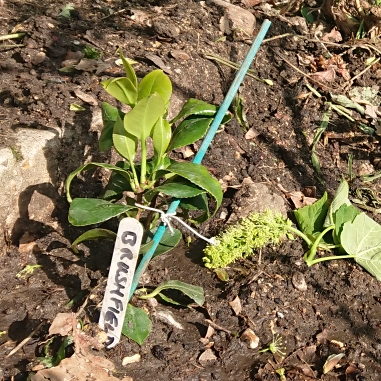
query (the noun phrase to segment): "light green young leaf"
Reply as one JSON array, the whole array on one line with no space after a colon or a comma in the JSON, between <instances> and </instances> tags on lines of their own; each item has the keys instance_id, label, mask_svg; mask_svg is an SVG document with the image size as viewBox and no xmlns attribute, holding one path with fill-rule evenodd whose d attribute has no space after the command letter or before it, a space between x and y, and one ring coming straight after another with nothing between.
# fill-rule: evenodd
<instances>
[{"instance_id":1,"label":"light green young leaf","mask_svg":"<svg viewBox=\"0 0 381 381\"><path fill-rule=\"evenodd\" d=\"M164 153L165 153L172 136L171 125L161 116L156 123L152 131L151 137L152 137L154 148L156 158L161 158Z\"/></svg>"},{"instance_id":2,"label":"light green young leaf","mask_svg":"<svg viewBox=\"0 0 381 381\"><path fill-rule=\"evenodd\" d=\"M378 224L364 213L360 213L352 222L346 222L343 227L343 230L340 237L342 246L347 253L354 256L355 261L363 267L378 280L381 281L381 226Z\"/></svg>"},{"instance_id":3,"label":"light green young leaf","mask_svg":"<svg viewBox=\"0 0 381 381\"><path fill-rule=\"evenodd\" d=\"M159 94L155 93L139 101L131 111L125 115L124 122L124 127L126 131L135 136L141 140L145 140L146 138L150 136L152 130L159 118L163 116L166 110L164 100Z\"/></svg>"},{"instance_id":4,"label":"light green young leaf","mask_svg":"<svg viewBox=\"0 0 381 381\"><path fill-rule=\"evenodd\" d=\"M344 180L343 179L338 188L330 206L328 210L327 216L324 223L324 227L327 227L335 224L334 218L334 214L343 204L350 205L352 205L351 204L348 197L349 193L349 188L348 183Z\"/></svg>"},{"instance_id":5,"label":"light green young leaf","mask_svg":"<svg viewBox=\"0 0 381 381\"><path fill-rule=\"evenodd\" d=\"M334 240L337 245L340 241L340 237L343 229L344 223L348 222L352 222L355 218L356 216L360 214L360 211L352 205L343 204L340 207L333 215L333 219L335 224L334 235Z\"/></svg>"},{"instance_id":6,"label":"light green young leaf","mask_svg":"<svg viewBox=\"0 0 381 381\"><path fill-rule=\"evenodd\" d=\"M365 111L364 107L355 102L354 102L345 96L344 95L340 95L330 94L333 101L338 104L346 108L350 108L355 109L361 114L363 115L365 112Z\"/></svg>"},{"instance_id":7,"label":"light green young leaf","mask_svg":"<svg viewBox=\"0 0 381 381\"><path fill-rule=\"evenodd\" d=\"M77 254L79 253L77 247L77 245L85 241L89 240L93 240L102 238L115 240L116 236L117 236L115 232L106 229L96 228L95 229L91 229L87 231L81 235L72 243L71 248L73 252Z\"/></svg>"},{"instance_id":8,"label":"light green young leaf","mask_svg":"<svg viewBox=\"0 0 381 381\"><path fill-rule=\"evenodd\" d=\"M151 330L152 326L151 320L148 315L143 309L135 307L128 303L122 329L122 334L133 340L140 345L142 344L149 334Z\"/></svg>"},{"instance_id":9,"label":"light green young leaf","mask_svg":"<svg viewBox=\"0 0 381 381\"><path fill-rule=\"evenodd\" d=\"M114 97L119 101L125 104L129 105L133 107L135 105L137 98L137 90L136 88L129 78L123 77L118 78L111 78L100 83L108 93Z\"/></svg>"},{"instance_id":10,"label":"light green young leaf","mask_svg":"<svg viewBox=\"0 0 381 381\"><path fill-rule=\"evenodd\" d=\"M110 164L100 163L87 163L77 168L77 169L70 173L70 174L67 178L65 183L65 187L67 196L67 199L69 203L73 201L72 200L70 193L70 186L72 181L78 173L82 172L83 171L88 170L99 167L109 170L115 171L119 173L119 174L127 179L131 178L130 177L129 173L125 170L122 168Z\"/></svg>"},{"instance_id":11,"label":"light green young leaf","mask_svg":"<svg viewBox=\"0 0 381 381\"><path fill-rule=\"evenodd\" d=\"M71 103L70 106L70 111L79 112L85 111L85 108L75 103Z\"/></svg>"},{"instance_id":12,"label":"light green young leaf","mask_svg":"<svg viewBox=\"0 0 381 381\"><path fill-rule=\"evenodd\" d=\"M137 207L120 204L115 204L105 200L89 198L75 198L70 205L69 214L68 218L70 223L75 226L84 226L101 223Z\"/></svg>"},{"instance_id":13,"label":"light green young leaf","mask_svg":"<svg viewBox=\"0 0 381 381\"><path fill-rule=\"evenodd\" d=\"M172 85L170 80L168 76L161 70L154 70L146 75L140 82L138 88L138 101L146 97L155 93L159 94L163 99L166 105L169 103L170 98L172 94Z\"/></svg>"},{"instance_id":14,"label":"light green young leaf","mask_svg":"<svg viewBox=\"0 0 381 381\"><path fill-rule=\"evenodd\" d=\"M138 86L138 81L136 75L136 74L128 59L125 58L123 54L121 48L119 51L122 62L126 73L126 77L129 79L136 89Z\"/></svg>"},{"instance_id":15,"label":"light green young leaf","mask_svg":"<svg viewBox=\"0 0 381 381\"><path fill-rule=\"evenodd\" d=\"M301 231L309 237L314 237L315 235L323 230L323 225L327 214L328 206L328 196L326 192L325 192L322 198L318 200L314 203L301 208L294 211L295 218Z\"/></svg>"},{"instance_id":16,"label":"light green young leaf","mask_svg":"<svg viewBox=\"0 0 381 381\"><path fill-rule=\"evenodd\" d=\"M167 169L168 171L176 174L187 179L194 184L208 192L216 201L216 205L215 212L220 207L222 200L223 195L220 183L213 177L209 173L205 167L199 164L192 163L186 162L177 162L171 164Z\"/></svg>"},{"instance_id":17,"label":"light green young leaf","mask_svg":"<svg viewBox=\"0 0 381 381\"><path fill-rule=\"evenodd\" d=\"M125 128L125 124L118 114L114 127L112 136L113 142L115 148L119 154L130 162L130 164L133 163L135 155L137 150L138 142L138 138L132 134ZM126 119L129 114L125 114L125 119Z\"/></svg>"}]
</instances>

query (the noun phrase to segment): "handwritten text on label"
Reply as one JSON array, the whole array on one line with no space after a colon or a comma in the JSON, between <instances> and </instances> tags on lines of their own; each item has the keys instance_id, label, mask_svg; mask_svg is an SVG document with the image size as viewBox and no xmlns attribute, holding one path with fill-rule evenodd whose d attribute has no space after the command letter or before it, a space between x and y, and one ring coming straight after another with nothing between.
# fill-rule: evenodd
<instances>
[{"instance_id":1,"label":"handwritten text on label","mask_svg":"<svg viewBox=\"0 0 381 381\"><path fill-rule=\"evenodd\" d=\"M136 219L130 218L126 218L120 221L111 264L101 312L99 320L99 326L107 333L108 337L106 344L107 348L110 349L116 346L120 339L124 319L126 311L137 260L140 248L143 232L142 226Z\"/></svg>"}]
</instances>

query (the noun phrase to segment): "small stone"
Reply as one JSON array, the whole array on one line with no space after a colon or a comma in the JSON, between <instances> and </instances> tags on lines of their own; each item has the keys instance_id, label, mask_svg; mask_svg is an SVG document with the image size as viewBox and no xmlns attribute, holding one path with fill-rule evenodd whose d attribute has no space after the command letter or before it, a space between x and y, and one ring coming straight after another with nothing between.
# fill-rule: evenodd
<instances>
[{"instance_id":1,"label":"small stone","mask_svg":"<svg viewBox=\"0 0 381 381\"><path fill-rule=\"evenodd\" d=\"M46 54L43 52L39 52L31 59L31 63L36 66L42 63L46 58Z\"/></svg>"},{"instance_id":2,"label":"small stone","mask_svg":"<svg viewBox=\"0 0 381 381\"><path fill-rule=\"evenodd\" d=\"M132 363L139 362L141 360L141 356L140 354L136 354L132 356L124 357L122 360L122 365L125 366Z\"/></svg>"},{"instance_id":3,"label":"small stone","mask_svg":"<svg viewBox=\"0 0 381 381\"><path fill-rule=\"evenodd\" d=\"M307 291L307 283L306 283L304 275L300 272L295 272L292 277L292 283L294 287L298 290L303 292Z\"/></svg>"}]
</instances>

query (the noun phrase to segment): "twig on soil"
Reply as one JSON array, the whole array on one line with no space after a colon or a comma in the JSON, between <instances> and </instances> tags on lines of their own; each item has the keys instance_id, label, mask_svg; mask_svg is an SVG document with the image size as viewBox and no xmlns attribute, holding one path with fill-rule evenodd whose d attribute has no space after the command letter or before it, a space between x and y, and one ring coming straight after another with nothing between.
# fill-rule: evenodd
<instances>
[{"instance_id":1,"label":"twig on soil","mask_svg":"<svg viewBox=\"0 0 381 381\"><path fill-rule=\"evenodd\" d=\"M128 9L126 8L121 10L120 10L112 13L100 19L103 20L104 20L111 17L116 15L119 14L126 12Z\"/></svg>"},{"instance_id":2,"label":"twig on soil","mask_svg":"<svg viewBox=\"0 0 381 381\"><path fill-rule=\"evenodd\" d=\"M44 323L45 322L41 322L30 334L15 347L6 357L7 358L13 355L14 354L26 344L40 328Z\"/></svg>"},{"instance_id":3,"label":"twig on soil","mask_svg":"<svg viewBox=\"0 0 381 381\"><path fill-rule=\"evenodd\" d=\"M23 47L26 45L22 44L15 44L13 45L0 45L0 48L6 49L10 49L19 47Z\"/></svg>"},{"instance_id":4,"label":"twig on soil","mask_svg":"<svg viewBox=\"0 0 381 381\"><path fill-rule=\"evenodd\" d=\"M224 328L218 325L211 320L210 319L206 319L204 320L214 328L217 330L223 331L231 335L232 333L231 331Z\"/></svg>"},{"instance_id":5,"label":"twig on soil","mask_svg":"<svg viewBox=\"0 0 381 381\"><path fill-rule=\"evenodd\" d=\"M347 81L342 87L342 90L346 90L347 88L351 87L353 83L356 79L360 77L368 71L372 66L380 61L380 58L378 58L375 60L368 66L358 74L352 78Z\"/></svg>"},{"instance_id":6,"label":"twig on soil","mask_svg":"<svg viewBox=\"0 0 381 381\"><path fill-rule=\"evenodd\" d=\"M206 53L208 54L204 54L204 57L210 60L213 60L225 65L236 70L239 70L240 66L240 64L230 61L219 56L211 53ZM251 69L248 69L246 76L252 77L252 78L256 79L256 80L269 85L269 82L258 77L254 74L253 73L257 72Z\"/></svg>"}]
</instances>

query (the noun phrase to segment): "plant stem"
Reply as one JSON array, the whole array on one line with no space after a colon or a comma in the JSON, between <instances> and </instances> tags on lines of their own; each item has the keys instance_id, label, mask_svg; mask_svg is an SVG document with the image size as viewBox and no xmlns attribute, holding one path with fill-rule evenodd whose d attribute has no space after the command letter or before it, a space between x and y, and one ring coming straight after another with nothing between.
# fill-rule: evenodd
<instances>
[{"instance_id":1,"label":"plant stem","mask_svg":"<svg viewBox=\"0 0 381 381\"><path fill-rule=\"evenodd\" d=\"M130 163L131 167L131 170L133 174L133 180L134 184L131 184L132 187L134 191L138 192L140 187L138 177L133 162Z\"/></svg>"},{"instance_id":2,"label":"plant stem","mask_svg":"<svg viewBox=\"0 0 381 381\"><path fill-rule=\"evenodd\" d=\"M140 185L144 190L144 186L146 185L146 143L145 139L142 139L141 142L141 170Z\"/></svg>"},{"instance_id":3,"label":"plant stem","mask_svg":"<svg viewBox=\"0 0 381 381\"><path fill-rule=\"evenodd\" d=\"M327 232L334 229L336 227L333 225L331 225L328 227L322 232L320 234L313 243L310 250L309 249L309 254L306 253L305 258L304 257L306 263L309 268L313 262L320 242L324 236Z\"/></svg>"},{"instance_id":4,"label":"plant stem","mask_svg":"<svg viewBox=\"0 0 381 381\"><path fill-rule=\"evenodd\" d=\"M306 261L307 266L309 267L320 262L332 260L347 259L357 258L356 257L356 255L342 255L338 256L333 256L323 257L312 260L310 260Z\"/></svg>"},{"instance_id":5,"label":"plant stem","mask_svg":"<svg viewBox=\"0 0 381 381\"><path fill-rule=\"evenodd\" d=\"M291 232L297 235L303 239L307 244L309 246L311 246L313 243L306 235L299 230L291 226L287 226L287 229Z\"/></svg>"},{"instance_id":6,"label":"plant stem","mask_svg":"<svg viewBox=\"0 0 381 381\"><path fill-rule=\"evenodd\" d=\"M19 38L24 37L26 33L22 32L18 33L17 33L5 35L0 36L0 41L3 41L9 39L15 39Z\"/></svg>"},{"instance_id":7,"label":"plant stem","mask_svg":"<svg viewBox=\"0 0 381 381\"><path fill-rule=\"evenodd\" d=\"M160 293L160 289L156 288L158 289L153 290L151 293L143 295L138 295L136 296L140 299L149 299L154 297L158 294ZM143 289L139 289L138 291L147 291L147 289L145 288L141 288Z\"/></svg>"}]
</instances>

